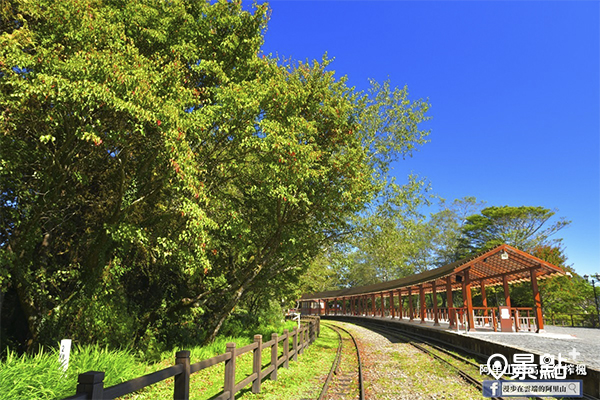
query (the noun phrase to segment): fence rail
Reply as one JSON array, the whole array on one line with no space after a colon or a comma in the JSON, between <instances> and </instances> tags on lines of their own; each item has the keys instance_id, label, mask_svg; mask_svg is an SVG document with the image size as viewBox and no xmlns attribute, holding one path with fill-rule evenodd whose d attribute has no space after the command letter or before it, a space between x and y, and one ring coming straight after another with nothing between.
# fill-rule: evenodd
<instances>
[{"instance_id":1,"label":"fence rail","mask_svg":"<svg viewBox=\"0 0 600 400\"><path fill-rule=\"evenodd\" d=\"M308 322L299 328L295 328L290 332L286 329L281 336L273 332L271 340L262 343L262 335L255 335L253 343L237 349L235 343L227 343L226 352L211 358L190 365L190 351L185 350L176 352L175 365L104 389L104 382L105 373L100 371L89 371L78 375L76 394L62 400L87 400L112 399L129 394L174 376L174 384L173 399L178 400L188 400L190 392L190 375L194 373L221 363L225 363L224 384L224 391L213 399L225 400L234 399L237 392L251 384L253 393L259 393L262 380L268 376L272 380L277 380L277 371L280 366L288 368L289 360L297 361L298 354L303 354L304 349L314 342L320 333L320 317L309 316L302 319ZM253 352L253 372L236 384L235 378L236 358L248 352ZM262 369L262 350L271 348L270 362ZM283 354L279 358L278 351L280 341L283 342Z\"/></svg>"}]
</instances>

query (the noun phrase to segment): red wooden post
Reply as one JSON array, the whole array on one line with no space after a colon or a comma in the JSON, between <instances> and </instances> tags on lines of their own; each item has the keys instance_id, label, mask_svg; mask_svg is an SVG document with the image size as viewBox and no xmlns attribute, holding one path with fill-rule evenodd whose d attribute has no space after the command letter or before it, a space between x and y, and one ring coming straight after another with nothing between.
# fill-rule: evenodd
<instances>
[{"instance_id":1,"label":"red wooden post","mask_svg":"<svg viewBox=\"0 0 600 400\"><path fill-rule=\"evenodd\" d=\"M382 318L385 317L385 305L383 292L380 293L381 304L380 308L381 312L381 316Z\"/></svg>"},{"instance_id":2,"label":"red wooden post","mask_svg":"<svg viewBox=\"0 0 600 400\"><path fill-rule=\"evenodd\" d=\"M485 279L481 279L481 288L482 304L485 309L484 310L484 320L484 324L486 324L489 322L488 315L488 310L487 308L488 306L486 294Z\"/></svg>"},{"instance_id":3,"label":"red wooden post","mask_svg":"<svg viewBox=\"0 0 600 400\"><path fill-rule=\"evenodd\" d=\"M399 302L398 300L399 306L398 313L400 321L402 319L403 319L404 312L403 309L403 303L402 294L401 290L398 290L398 294Z\"/></svg>"},{"instance_id":4,"label":"red wooden post","mask_svg":"<svg viewBox=\"0 0 600 400\"><path fill-rule=\"evenodd\" d=\"M252 383L252 393L256 394L260 393L261 385L262 356L262 335L258 334L254 336L254 342L257 346L253 351L253 373L257 374L256 379Z\"/></svg>"},{"instance_id":5,"label":"red wooden post","mask_svg":"<svg viewBox=\"0 0 600 400\"><path fill-rule=\"evenodd\" d=\"M503 286L505 298L505 305L509 307L511 307L510 293L507 276L506 274L502 276L503 280Z\"/></svg>"},{"instance_id":6,"label":"red wooden post","mask_svg":"<svg viewBox=\"0 0 600 400\"><path fill-rule=\"evenodd\" d=\"M544 333L544 328L541 299L538 287L536 269L531 269L530 272L532 289L535 305L535 315L537 328L536 331L538 333Z\"/></svg>"},{"instance_id":7,"label":"red wooden post","mask_svg":"<svg viewBox=\"0 0 600 400\"><path fill-rule=\"evenodd\" d=\"M390 304L390 308L391 318L394 319L395 317L394 299L394 296L393 291L390 291L389 294Z\"/></svg>"},{"instance_id":8,"label":"red wooden post","mask_svg":"<svg viewBox=\"0 0 600 400\"><path fill-rule=\"evenodd\" d=\"M339 305L338 302L338 298L336 298L338 297L334 298L334 304L333 302L334 311L334 315L338 315L338 309Z\"/></svg>"},{"instance_id":9,"label":"red wooden post","mask_svg":"<svg viewBox=\"0 0 600 400\"><path fill-rule=\"evenodd\" d=\"M235 397L235 380L236 358L236 344L232 342L226 344L226 352L231 354L231 358L225 361L225 369L224 388L224 392L229 392L229 396L228 398L233 400Z\"/></svg>"},{"instance_id":10,"label":"red wooden post","mask_svg":"<svg viewBox=\"0 0 600 400\"><path fill-rule=\"evenodd\" d=\"M419 323L423 324L425 323L426 309L426 305L424 289L423 284L419 284L419 290L420 310L420 316L421 322Z\"/></svg>"},{"instance_id":11,"label":"red wooden post","mask_svg":"<svg viewBox=\"0 0 600 400\"><path fill-rule=\"evenodd\" d=\"M467 321L469 326L469 331L475 331L474 323L473 306L472 302L471 283L469 268L464 271L464 283L465 281L464 289L466 293ZM465 295L465 293L462 294Z\"/></svg>"},{"instance_id":12,"label":"red wooden post","mask_svg":"<svg viewBox=\"0 0 600 400\"><path fill-rule=\"evenodd\" d=\"M373 294L371 295L372 307L372 315L373 317L376 316L376 307L375 294Z\"/></svg>"},{"instance_id":13,"label":"red wooden post","mask_svg":"<svg viewBox=\"0 0 600 400\"><path fill-rule=\"evenodd\" d=\"M448 311L449 327L450 329L454 328L454 319L455 319L453 307L452 284L451 280L451 276L447 276L446 279L446 295Z\"/></svg>"},{"instance_id":14,"label":"red wooden post","mask_svg":"<svg viewBox=\"0 0 600 400\"><path fill-rule=\"evenodd\" d=\"M414 318L413 307L412 290L409 286L408 291L408 299L409 305L408 309L409 313L409 322L412 322Z\"/></svg>"},{"instance_id":15,"label":"red wooden post","mask_svg":"<svg viewBox=\"0 0 600 400\"><path fill-rule=\"evenodd\" d=\"M188 400L189 398L190 365L190 351L184 350L176 352L176 358L175 363L176 365L180 364L184 365L184 369L182 373L175 376L174 379L174 400Z\"/></svg>"},{"instance_id":16,"label":"red wooden post","mask_svg":"<svg viewBox=\"0 0 600 400\"><path fill-rule=\"evenodd\" d=\"M440 326L438 318L437 293L436 281L434 281L432 287L432 298L434 317L434 326Z\"/></svg>"}]
</instances>

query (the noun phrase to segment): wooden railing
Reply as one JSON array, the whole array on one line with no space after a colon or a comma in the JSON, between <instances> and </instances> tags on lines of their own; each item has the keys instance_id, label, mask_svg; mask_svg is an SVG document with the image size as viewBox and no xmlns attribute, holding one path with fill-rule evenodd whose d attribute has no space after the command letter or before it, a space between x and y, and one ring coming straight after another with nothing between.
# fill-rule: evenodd
<instances>
[{"instance_id":1,"label":"wooden railing","mask_svg":"<svg viewBox=\"0 0 600 400\"><path fill-rule=\"evenodd\" d=\"M277 380L277 369L282 365L287 368L290 359L296 361L299 354L303 353L304 349L314 342L320 333L320 317L302 317L307 323L299 328L294 328L292 332L284 331L283 336L273 333L270 341L262 343L262 335L254 335L254 343L237 349L235 343L227 343L225 353L190 365L190 351L184 350L176 353L175 365L138 378L109 387L104 389L104 372L90 371L79 375L76 394L63 400L89 400L112 399L129 394L174 376L174 386L173 399L178 400L188 400L190 389L190 375L194 373L221 363L225 363L224 382L224 391L212 399L226 400L234 399L237 392L251 384L253 393L259 393L262 380L268 376L271 380ZM236 365L236 357L253 351L253 373L236 383L235 377ZM263 370L262 365L262 350L270 348L271 357L270 362ZM279 342L283 342L283 355L278 357Z\"/></svg>"}]
</instances>

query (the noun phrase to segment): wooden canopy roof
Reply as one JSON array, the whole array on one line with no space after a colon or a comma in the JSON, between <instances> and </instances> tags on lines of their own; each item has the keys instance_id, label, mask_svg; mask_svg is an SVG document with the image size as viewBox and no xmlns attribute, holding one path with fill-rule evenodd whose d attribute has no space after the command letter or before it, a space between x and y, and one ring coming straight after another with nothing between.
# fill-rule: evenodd
<instances>
[{"instance_id":1,"label":"wooden canopy roof","mask_svg":"<svg viewBox=\"0 0 600 400\"><path fill-rule=\"evenodd\" d=\"M409 289L417 289L422 283L425 293L430 293L435 284L437 292L446 292L448 276L453 290L461 288L463 279L468 275L472 287L480 286L482 281L485 281L485 286L492 286L502 284L506 276L508 284L531 280L531 270L535 270L537 280L564 274L562 269L531 255L506 244L502 244L492 249L438 268L395 280L364 286L303 295L301 300L311 300L341 298L359 295L385 293L392 291L399 292L403 295L407 295Z\"/></svg>"}]
</instances>

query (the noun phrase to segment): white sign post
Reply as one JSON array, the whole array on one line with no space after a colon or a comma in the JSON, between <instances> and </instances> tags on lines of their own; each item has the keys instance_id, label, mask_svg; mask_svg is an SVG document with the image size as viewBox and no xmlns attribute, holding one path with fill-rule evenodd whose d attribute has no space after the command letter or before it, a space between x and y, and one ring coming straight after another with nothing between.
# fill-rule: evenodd
<instances>
[{"instance_id":1,"label":"white sign post","mask_svg":"<svg viewBox=\"0 0 600 400\"><path fill-rule=\"evenodd\" d=\"M63 370L63 372L66 372L68 368L70 354L71 344L72 343L71 339L65 339L61 340L59 356L59 361Z\"/></svg>"}]
</instances>

